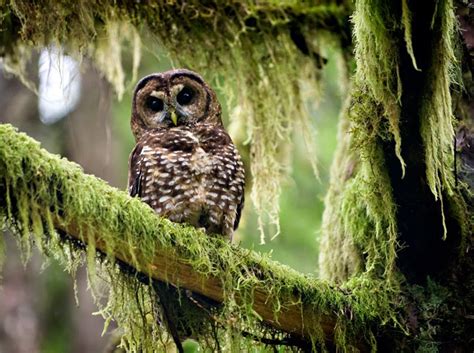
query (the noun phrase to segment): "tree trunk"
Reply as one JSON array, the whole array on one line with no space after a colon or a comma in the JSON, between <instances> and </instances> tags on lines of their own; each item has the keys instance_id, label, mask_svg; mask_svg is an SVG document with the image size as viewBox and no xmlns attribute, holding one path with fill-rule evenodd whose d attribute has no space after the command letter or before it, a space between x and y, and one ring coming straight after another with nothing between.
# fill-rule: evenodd
<instances>
[{"instance_id":1,"label":"tree trunk","mask_svg":"<svg viewBox=\"0 0 474 353\"><path fill-rule=\"evenodd\" d=\"M403 304L400 314L402 325L407 331L381 333L378 339L381 351L411 351L428 349L449 352L469 351L472 334L473 287L474 283L472 257L469 251L473 233L472 197L468 194L466 185L455 176L454 126L466 124L470 114L452 113L452 93L456 101L461 67L455 63L455 55L464 63L469 60L455 44L459 35L456 31L452 4L449 0L426 3L411 1L357 1L354 15L357 69L352 95L343 116L340 128L341 141L334 164L324 220L325 233L322 242L320 264L325 277L337 283L366 276L372 280L381 280ZM469 73L462 84L472 88L472 77Z\"/></svg>"}]
</instances>

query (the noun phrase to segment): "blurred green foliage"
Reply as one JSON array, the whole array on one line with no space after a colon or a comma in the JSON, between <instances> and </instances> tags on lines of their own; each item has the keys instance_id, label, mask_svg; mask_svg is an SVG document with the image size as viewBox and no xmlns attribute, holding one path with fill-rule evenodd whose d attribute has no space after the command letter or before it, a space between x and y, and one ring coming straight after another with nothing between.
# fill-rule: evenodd
<instances>
[{"instance_id":1,"label":"blurred green foliage","mask_svg":"<svg viewBox=\"0 0 474 353\"><path fill-rule=\"evenodd\" d=\"M70 295L74 295L70 287L70 281L63 270L56 262L52 262L44 276L44 281L40 282L42 292L47 292L49 296L40 297L42 303L38 306L41 310L40 315L40 320L44 326L44 335L41 339L41 352L46 353L66 352L71 344L73 332L72 331L72 319L70 310L73 299Z\"/></svg>"}]
</instances>

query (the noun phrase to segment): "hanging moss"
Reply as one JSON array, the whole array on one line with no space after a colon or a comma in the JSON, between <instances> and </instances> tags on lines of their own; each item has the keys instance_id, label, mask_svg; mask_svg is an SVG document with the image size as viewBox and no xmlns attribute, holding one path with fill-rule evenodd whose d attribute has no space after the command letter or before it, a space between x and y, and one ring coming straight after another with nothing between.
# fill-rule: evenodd
<instances>
[{"instance_id":1,"label":"hanging moss","mask_svg":"<svg viewBox=\"0 0 474 353\"><path fill-rule=\"evenodd\" d=\"M14 231L26 260L33 244L41 250L45 256L58 259L69 272L74 273L79 264L86 260L92 292L98 300L108 292L108 303L102 307L101 313L108 321L115 320L124 332L122 344L130 352L156 352L157 341L168 345L169 338L157 322L159 315L156 293L147 281L153 274L153 263L158 249L183 260L197 273L205 277L211 276L221 281L224 293L222 306L212 308L213 317L211 321L193 315L193 311L184 310L183 314L201 345L213 350L218 343L223 350L245 350L256 344L250 339L240 335L241 330L261 338L285 339L286 334L261 323L260 315L254 311L254 295L256 291L265 291L276 320L285 320L286 307L300 305L306 340L323 350L328 332L328 317L333 319L335 345L343 351L351 351L361 343L360 333L365 332L363 340L373 345L375 332L370 328L382 325L396 325L396 303L382 291L374 297L373 287L366 284L348 285L340 289L329 286L326 282L307 277L249 251L230 245L222 239L204 235L200 231L159 218L147 205L111 187L92 176L83 174L79 166L41 150L37 143L8 125L0 125L0 218L2 225ZM75 230L74 238L57 231L58 228ZM130 264L125 268L115 258L118 254ZM97 252L95 246L100 247L106 256Z\"/></svg>"},{"instance_id":2,"label":"hanging moss","mask_svg":"<svg viewBox=\"0 0 474 353\"><path fill-rule=\"evenodd\" d=\"M10 70L21 75L28 57L24 51L53 45L63 47L69 54L81 58L84 54L93 57L99 68L113 85L120 97L126 88L122 57L123 49L131 46L133 53L133 69L135 73L140 57L140 35L145 33L167 49L174 64L200 71L209 81L220 82L232 115L231 120L246 131L246 143L250 143L252 183L251 198L260 216L261 242L264 243L263 224L269 222L278 225L280 185L289 172L291 164L291 137L294 129L311 127L309 116L303 106L301 86L304 82L317 85L317 72L322 65L320 56L310 44L324 39L328 30L339 34L345 42L350 37L348 19L351 6L350 2L323 1L317 4L309 1L268 1L264 3L249 1L234 2L168 1L164 3L117 3L112 5L106 1L91 3L64 1L44 1L40 3L11 0L1 7L3 40L0 44L0 53ZM308 156L312 164L316 165L314 133L307 132Z\"/></svg>"},{"instance_id":3,"label":"hanging moss","mask_svg":"<svg viewBox=\"0 0 474 353\"><path fill-rule=\"evenodd\" d=\"M429 186L436 199L440 199L445 239L447 235L444 207L444 194L451 198L454 192L454 175L451 170L453 163L454 116L453 115L450 88L454 77L453 70L456 59L454 53L454 46L453 39L455 28L455 18L453 6L450 1L440 1L433 16L432 23L439 24L440 39L433 49L433 56L437 59L430 68L428 74L431 79L426 90L428 95L422 102L421 113L423 117L420 129L424 144L426 167L426 175Z\"/></svg>"},{"instance_id":4,"label":"hanging moss","mask_svg":"<svg viewBox=\"0 0 474 353\"><path fill-rule=\"evenodd\" d=\"M356 10L353 16L354 34L356 45L355 55L357 64L356 80L362 87L366 87L370 95L379 103L382 110L375 119L380 119L382 115L388 122L390 127L387 132L391 134L395 142L395 152L400 161L403 174L405 165L401 152L401 140L399 126L399 118L400 110L399 103L402 89L399 74L399 59L398 50L400 43L397 42L397 38L392 32L404 24L390 2L376 0L369 0L367 1L357 1ZM408 47L411 47L410 25L406 24L405 29ZM368 111L366 116L371 116L372 111ZM410 17L405 15L404 20Z\"/></svg>"},{"instance_id":5,"label":"hanging moss","mask_svg":"<svg viewBox=\"0 0 474 353\"><path fill-rule=\"evenodd\" d=\"M388 2L374 0L356 1L356 10L353 16L356 47L355 54L357 68L350 97L342 113L339 134L340 141L331 172L331 183L325 202L326 206L323 218L323 235L321 245L320 265L321 275L338 283L345 281L350 277L362 273L370 278L382 278L388 280L388 288L398 292L398 285L394 279L394 269L397 245L396 207L393 200L391 184L387 172L380 140L394 140L395 153L399 159L403 175L405 166L401 149L402 143L399 127L401 87L398 70L399 60L397 38L390 33L400 27L402 21L390 7ZM406 24L405 29L407 46L411 47L410 25ZM409 19L408 9L405 9L403 19Z\"/></svg>"},{"instance_id":6,"label":"hanging moss","mask_svg":"<svg viewBox=\"0 0 474 353\"><path fill-rule=\"evenodd\" d=\"M333 165L330 189L326 198L326 207L323 219L323 235L320 247L320 275L336 283L343 283L351 279L346 285L356 291L360 286L370 288L380 296L388 298L398 298L401 292L398 273L395 266L397 239L396 207L392 198L390 181L384 163L383 153L376 139L380 137L377 133L379 121L366 119L366 112L373 112L371 116L376 116L381 110L377 104L366 99L366 92L357 93L353 91L352 97L353 103L346 107L340 128L340 145ZM394 315L389 304L377 310L384 310L386 316ZM368 136L363 131L372 131ZM382 303L390 303L386 299ZM360 154L355 153L356 147ZM348 128L354 126L353 130ZM367 130L361 128L366 126Z\"/></svg>"},{"instance_id":7,"label":"hanging moss","mask_svg":"<svg viewBox=\"0 0 474 353\"><path fill-rule=\"evenodd\" d=\"M404 108L401 101L400 54L404 48L410 57L414 70L418 69L411 42L410 10L404 0L399 7L388 9L388 2L366 0L357 2L354 17L357 67L349 99L343 112L339 132L339 144L331 172L331 184L326 199L320 257L320 268L322 277L334 283L344 283L356 293L358 288L371 287L374 292L389 299L384 304L398 297L408 309L406 316L421 316L415 328L405 318L393 316L390 306L380 307L376 310L385 310L386 316L401 323L399 330L414 337L408 345L414 349L436 351L444 334L434 323L440 320L456 321L457 333L450 336L450 340L461 341L466 329L464 320L445 310L449 306L464 305L453 289L452 298L445 297L443 287L429 285L423 290L417 285L410 286L396 266L400 243L398 209L392 184L394 177L404 177L404 168L419 168L417 165L403 163L403 147L408 143L402 139L400 115ZM459 249L467 249L466 241L472 234L473 222L459 189L454 189L454 175L452 171L453 120L451 106L452 67L455 62L452 39L455 26L451 1L439 1L432 21L441 25L436 28L434 38L442 38L435 45L426 73L427 81L414 117L419 120L419 134L423 143L422 164L428 192L443 218L444 237L448 236L446 213L456 224L452 236L461 238ZM387 161L390 147L402 165L399 173L393 171L394 163L389 166ZM433 306L426 310L427 317L409 312L410 307L425 307L433 301ZM423 295L410 295L414 291L422 291Z\"/></svg>"},{"instance_id":8,"label":"hanging moss","mask_svg":"<svg viewBox=\"0 0 474 353\"><path fill-rule=\"evenodd\" d=\"M464 185L454 186L453 159L453 120L451 104L451 91L457 84L453 71L456 61L453 51L453 38L456 28L451 1L436 1L430 28L418 22L418 46L421 40L433 43L432 52L423 54L422 60L416 59L412 41L412 15L413 3L404 0L388 2L375 0L356 1L356 11L353 17L356 48L357 69L352 83L351 94L344 109L339 130L339 144L331 172L331 184L325 202L320 258L321 276L335 283L344 283L356 293L358 288L371 287L374 293L388 299L398 298L406 309L405 318L397 317L401 324L399 333L390 338L396 349L435 352L469 344L465 339L469 327L463 315L452 308L470 307L472 300L464 298L472 284L469 275L461 280L454 268L446 269L451 279L432 271L442 285L434 282L424 273L415 279L424 285L413 284L403 275L417 272L418 268L408 268L403 274L396 268L404 245L397 242L411 240L411 245L424 244L410 253L411 259L417 256L426 261L424 249L433 262L439 260L431 252L434 245L423 243L439 235L438 244L442 235L449 240L440 245L440 254L449 258L451 250L458 256L452 266L464 266L462 274L469 274L469 264L468 246L474 227L473 218L463 197ZM401 230L404 222L412 225L421 224L419 219L406 220L398 214L405 211L404 216L416 218L417 212L411 213L398 207L426 208L421 200L432 202L433 214L443 219L433 233L424 237L416 233L419 228ZM418 72L422 62L423 68L419 92L414 92L409 73ZM420 204L411 205L406 200L407 190L419 195ZM397 320L389 306L381 306L377 310L385 310L387 317ZM406 168L412 183L397 182L396 178L404 177ZM419 5L417 20L426 15L423 7ZM425 191L411 188L406 185L425 187ZM406 131L407 125L420 130ZM406 99L402 103L402 93L407 91ZM397 158L401 169L397 171ZM406 124L409 119L416 124Z\"/></svg>"},{"instance_id":9,"label":"hanging moss","mask_svg":"<svg viewBox=\"0 0 474 353\"><path fill-rule=\"evenodd\" d=\"M349 105L343 114L340 136L344 141L339 147L332 171L332 184L327 196L324 223L323 249L320 264L324 277L340 282L357 273L383 278L392 283L397 250L397 213L383 145L392 142L401 165L401 178L405 172L400 126L402 83L400 77L400 51L405 48L410 57L414 68L418 70L411 37L411 13L407 2L402 0L400 4L376 0L356 1L356 10L353 16L357 67ZM458 220L464 236L469 235L467 210L464 201L453 189L454 177L451 169L453 152L453 119L450 90L452 84L454 56L453 51L453 33L455 29L453 9L451 1L440 1L435 8L432 23L441 24L435 31L441 40L437 41L432 53L433 59L427 71L428 82L425 87L426 93L420 101L419 122L424 151L424 165L427 183L435 199L439 198L445 237L446 230L444 197L448 197L451 216Z\"/></svg>"}]
</instances>

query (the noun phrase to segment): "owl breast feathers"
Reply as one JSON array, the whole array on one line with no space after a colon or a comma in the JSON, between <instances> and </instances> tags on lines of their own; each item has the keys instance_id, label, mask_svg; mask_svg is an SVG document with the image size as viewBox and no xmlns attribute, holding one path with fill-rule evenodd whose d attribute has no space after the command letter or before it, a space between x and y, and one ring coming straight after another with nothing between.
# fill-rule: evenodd
<instances>
[{"instance_id":1,"label":"owl breast feathers","mask_svg":"<svg viewBox=\"0 0 474 353\"><path fill-rule=\"evenodd\" d=\"M129 193L133 196L138 196L159 214L175 222L184 222L199 228L204 228L207 233L223 234L231 238L239 223L244 200L244 169L239 154L230 137L224 129L220 117L220 106L214 93L197 74L187 70L172 70L164 73L151 75L141 80L135 91L131 124L137 143L131 154L129 162Z\"/></svg>"}]
</instances>

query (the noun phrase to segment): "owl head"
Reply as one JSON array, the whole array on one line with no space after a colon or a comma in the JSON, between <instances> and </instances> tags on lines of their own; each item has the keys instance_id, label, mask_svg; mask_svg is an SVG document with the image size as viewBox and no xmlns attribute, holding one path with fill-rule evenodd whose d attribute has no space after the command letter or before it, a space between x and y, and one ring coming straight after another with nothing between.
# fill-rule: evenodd
<instances>
[{"instance_id":1,"label":"owl head","mask_svg":"<svg viewBox=\"0 0 474 353\"><path fill-rule=\"evenodd\" d=\"M205 122L222 125L221 116L221 108L215 93L206 83L201 76L192 71L184 69L177 69L149 75L140 80L135 89L132 106L131 129L137 141L144 132L150 129L168 129L179 126L189 126L201 122Z\"/></svg>"}]
</instances>

